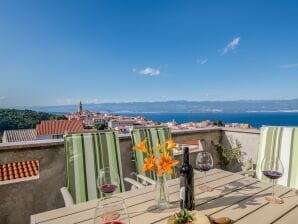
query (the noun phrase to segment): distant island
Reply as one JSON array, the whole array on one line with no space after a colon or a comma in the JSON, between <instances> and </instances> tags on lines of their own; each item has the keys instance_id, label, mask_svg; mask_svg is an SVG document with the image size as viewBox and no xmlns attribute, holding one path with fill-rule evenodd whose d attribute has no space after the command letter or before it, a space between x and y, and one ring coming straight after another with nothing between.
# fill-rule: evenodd
<instances>
[{"instance_id":1,"label":"distant island","mask_svg":"<svg viewBox=\"0 0 298 224\"><path fill-rule=\"evenodd\" d=\"M298 112L298 99L293 99L291 100L249 100L227 101L176 101L154 102L140 102L118 103L85 104L84 105L86 110L97 112L118 113L221 113L243 113L266 112ZM64 114L72 112L76 110L77 105L58 105L60 106L23 107L18 109L27 109L50 113L59 113Z\"/></svg>"}]
</instances>

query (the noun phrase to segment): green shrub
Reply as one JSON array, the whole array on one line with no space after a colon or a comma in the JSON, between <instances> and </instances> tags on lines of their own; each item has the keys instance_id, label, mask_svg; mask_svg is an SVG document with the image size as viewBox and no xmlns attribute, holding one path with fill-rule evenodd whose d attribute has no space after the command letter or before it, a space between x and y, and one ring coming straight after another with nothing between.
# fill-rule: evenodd
<instances>
[{"instance_id":1,"label":"green shrub","mask_svg":"<svg viewBox=\"0 0 298 224\"><path fill-rule=\"evenodd\" d=\"M236 139L235 141L234 139L230 137L229 139L231 144L231 148L228 148L218 143L219 144L212 144L214 145L219 157L219 164L221 168L225 168L228 164L229 165L232 160L239 160L241 156L241 150L242 146L240 142Z\"/></svg>"}]
</instances>

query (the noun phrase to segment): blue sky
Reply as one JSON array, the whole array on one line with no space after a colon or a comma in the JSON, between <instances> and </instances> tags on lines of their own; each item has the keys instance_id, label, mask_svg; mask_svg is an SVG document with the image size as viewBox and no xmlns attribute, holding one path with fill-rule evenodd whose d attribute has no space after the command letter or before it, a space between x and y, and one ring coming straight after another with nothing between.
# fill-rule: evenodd
<instances>
[{"instance_id":1,"label":"blue sky","mask_svg":"<svg viewBox=\"0 0 298 224\"><path fill-rule=\"evenodd\" d=\"M8 1L0 1L0 107L43 105L72 104L80 100L87 103L140 101L185 100L225 100L248 99L283 99L298 98L298 3L294 1L182 1L165 0L139 1L60 1Z\"/></svg>"}]
</instances>

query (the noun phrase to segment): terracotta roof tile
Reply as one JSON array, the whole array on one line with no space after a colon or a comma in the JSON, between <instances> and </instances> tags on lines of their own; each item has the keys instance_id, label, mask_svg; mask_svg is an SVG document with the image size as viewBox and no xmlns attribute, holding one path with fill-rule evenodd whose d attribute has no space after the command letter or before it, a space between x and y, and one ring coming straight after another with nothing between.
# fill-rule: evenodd
<instances>
[{"instance_id":1,"label":"terracotta roof tile","mask_svg":"<svg viewBox=\"0 0 298 224\"><path fill-rule=\"evenodd\" d=\"M37 135L62 135L66 132L79 132L84 130L83 126L82 121L78 120L48 120L46 121L42 121L41 124L37 125L36 128Z\"/></svg>"},{"instance_id":2,"label":"terracotta roof tile","mask_svg":"<svg viewBox=\"0 0 298 224\"><path fill-rule=\"evenodd\" d=\"M4 181L11 180L28 177L35 176L39 175L39 164L38 160L32 160L33 161L12 162L14 163L2 164L0 166L0 181Z\"/></svg>"},{"instance_id":3,"label":"terracotta roof tile","mask_svg":"<svg viewBox=\"0 0 298 224\"><path fill-rule=\"evenodd\" d=\"M35 129L23 129L19 130L5 130L3 134L3 142L13 142L28 141L32 141L36 140L36 133Z\"/></svg>"},{"instance_id":4,"label":"terracotta roof tile","mask_svg":"<svg viewBox=\"0 0 298 224\"><path fill-rule=\"evenodd\" d=\"M196 140L188 140L184 141L178 143L185 144L194 145L198 145L199 143L198 142L200 141Z\"/></svg>"}]
</instances>

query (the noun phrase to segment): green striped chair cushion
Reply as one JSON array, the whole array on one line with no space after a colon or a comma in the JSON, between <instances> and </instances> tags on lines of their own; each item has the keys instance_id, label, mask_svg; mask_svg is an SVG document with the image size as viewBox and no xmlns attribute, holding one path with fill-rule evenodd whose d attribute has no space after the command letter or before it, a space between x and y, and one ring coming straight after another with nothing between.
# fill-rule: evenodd
<instances>
[{"instance_id":1,"label":"green striped chair cushion","mask_svg":"<svg viewBox=\"0 0 298 224\"><path fill-rule=\"evenodd\" d=\"M102 197L102 193L98 190L96 182L97 182L98 171L107 166L120 176L120 185L116 191L120 192L124 191L121 160L119 146L118 137L116 132L108 131L110 132L96 132L80 133L68 134L64 136L66 160L67 182L68 189L72 196L75 203L83 202Z\"/></svg>"},{"instance_id":2,"label":"green striped chair cushion","mask_svg":"<svg viewBox=\"0 0 298 224\"><path fill-rule=\"evenodd\" d=\"M279 156L280 159L284 167L284 173L282 177L277 181L278 184L294 188L298 188L298 127L281 127L263 126L261 129L259 150L256 170L256 175L259 180L263 178L261 167L262 160L266 155L267 157L274 156Z\"/></svg>"},{"instance_id":3,"label":"green striped chair cushion","mask_svg":"<svg viewBox=\"0 0 298 224\"><path fill-rule=\"evenodd\" d=\"M134 128L131 133L133 145L137 145L146 138L147 140L147 149L151 149L159 144L163 145L167 142L165 141L171 138L171 132L170 128L166 127L151 127L149 128ZM146 156L146 154L138 150L135 150L136 167L137 171L139 174L143 174L142 169L144 159ZM155 173L151 171L146 171L145 175L150 178L154 180L158 179L157 178L156 173ZM166 174L168 180L176 177L177 175L174 168L174 172L172 176Z\"/></svg>"}]
</instances>

